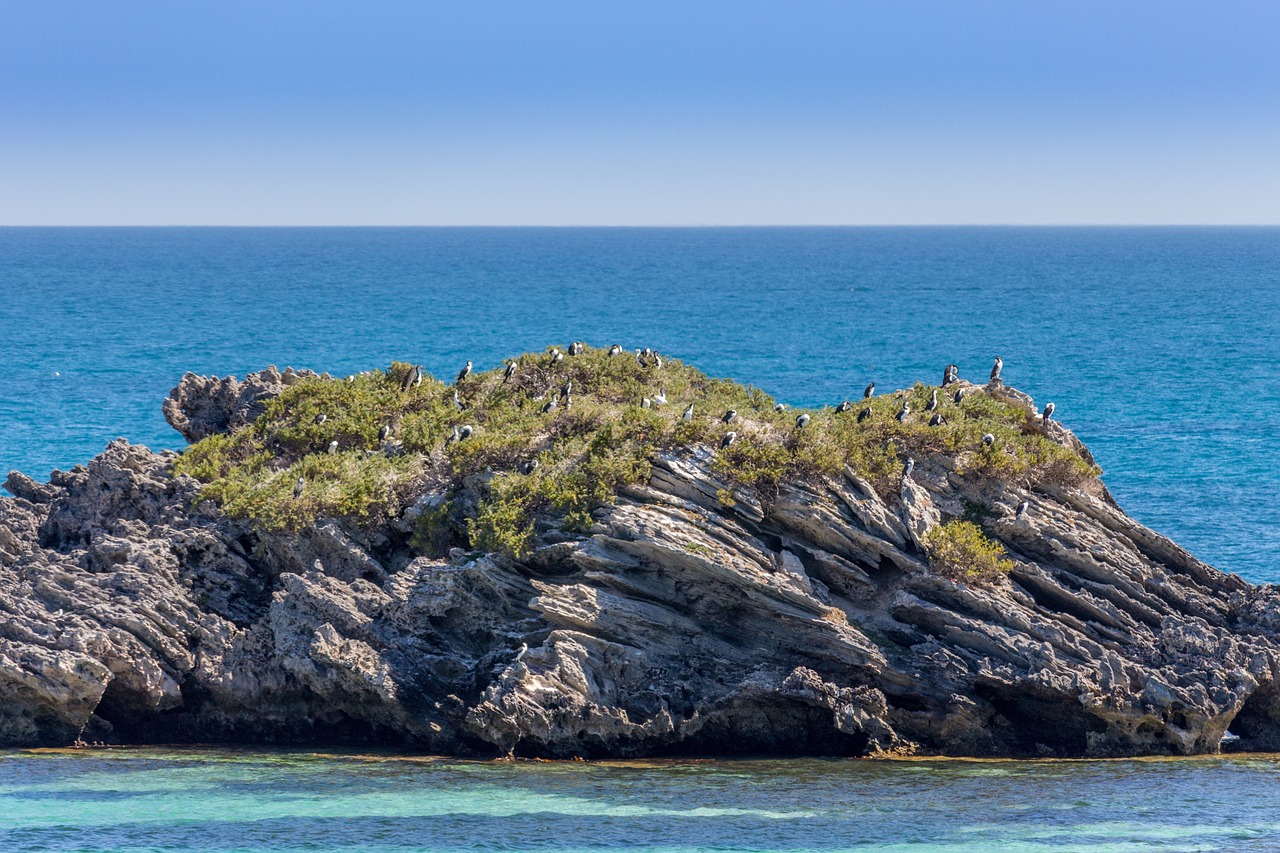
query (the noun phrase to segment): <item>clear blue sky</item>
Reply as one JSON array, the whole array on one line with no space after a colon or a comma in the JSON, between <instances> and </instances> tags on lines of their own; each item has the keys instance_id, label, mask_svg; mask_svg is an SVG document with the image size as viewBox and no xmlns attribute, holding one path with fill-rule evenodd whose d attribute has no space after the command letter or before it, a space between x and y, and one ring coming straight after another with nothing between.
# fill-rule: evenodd
<instances>
[{"instance_id":1,"label":"clear blue sky","mask_svg":"<svg viewBox=\"0 0 1280 853\"><path fill-rule=\"evenodd\" d=\"M152 0L0 0L0 224L589 224L1280 223L1280 2L1092 0L979 2L664 2L525 0L521 2L305 2Z\"/></svg>"}]
</instances>

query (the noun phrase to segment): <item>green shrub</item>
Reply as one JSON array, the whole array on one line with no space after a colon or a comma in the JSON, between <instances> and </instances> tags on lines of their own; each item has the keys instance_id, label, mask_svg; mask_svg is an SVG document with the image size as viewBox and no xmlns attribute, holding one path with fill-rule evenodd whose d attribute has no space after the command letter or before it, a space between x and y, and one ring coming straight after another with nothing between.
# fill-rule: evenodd
<instances>
[{"instance_id":1,"label":"green shrub","mask_svg":"<svg viewBox=\"0 0 1280 853\"><path fill-rule=\"evenodd\" d=\"M610 358L606 350L589 348L584 354L555 361L549 352L524 354L509 382L502 367L475 373L456 386L426 376L420 386L400 390L412 366L402 362L345 380L309 377L285 389L253 424L195 443L176 462L173 470L204 482L201 498L216 501L229 516L251 519L265 529L296 530L322 517L342 517L364 523L399 514L408 499L424 490L478 489L478 509L464 520L454 511L419 518L413 541L420 550L436 553L467 536L474 547L517 555L527 553L542 522L576 532L589 532L595 511L615 500L620 487L647 482L655 452L708 443L715 449L712 469L729 482L719 500L732 506L735 491L752 490L767 503L785 481L836 476L848 465L889 499L895 492L906 455L954 454L965 476L1074 483L1099 473L1074 452L1043 437L1020 409L975 389L959 406L940 393L945 426L929 427L925 405L933 388L925 385L855 403L852 411L813 410L806 429L796 429L798 410L774 411L775 401L760 389L710 377L671 358L661 368L640 366L632 353ZM453 430L466 423L474 428L469 439L452 442ZM904 424L894 417L905 399L915 410ZM383 449L377 435L385 425L393 431L390 446ZM665 388L667 405L643 406ZM567 407L559 392L572 382L572 405ZM738 439L727 449L718 446L729 429ZM732 426L720 420L729 408L739 413ZM983 447L980 436L989 432L997 437L993 447ZM299 476L306 482L301 496L292 496ZM691 402L695 410L689 423L681 416ZM859 424L857 414L866 406L872 414Z\"/></svg>"},{"instance_id":2,"label":"green shrub","mask_svg":"<svg viewBox=\"0 0 1280 853\"><path fill-rule=\"evenodd\" d=\"M964 581L990 581L1007 575L1014 567L1000 544L988 538L978 524L963 520L952 520L931 528L922 539L931 566L940 574L953 580Z\"/></svg>"}]
</instances>

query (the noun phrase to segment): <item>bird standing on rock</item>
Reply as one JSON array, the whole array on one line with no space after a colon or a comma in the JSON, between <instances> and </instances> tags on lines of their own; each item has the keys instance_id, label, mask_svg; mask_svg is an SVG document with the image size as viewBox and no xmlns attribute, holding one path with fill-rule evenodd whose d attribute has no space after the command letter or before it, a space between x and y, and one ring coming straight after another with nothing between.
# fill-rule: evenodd
<instances>
[{"instance_id":1,"label":"bird standing on rock","mask_svg":"<svg viewBox=\"0 0 1280 853\"><path fill-rule=\"evenodd\" d=\"M874 395L875 389L875 385L874 381L869 383L864 390L864 399L869 399Z\"/></svg>"},{"instance_id":2,"label":"bird standing on rock","mask_svg":"<svg viewBox=\"0 0 1280 853\"><path fill-rule=\"evenodd\" d=\"M910 478L913 472L916 463L912 457L907 457L904 467L903 478L904 480Z\"/></svg>"},{"instance_id":3,"label":"bird standing on rock","mask_svg":"<svg viewBox=\"0 0 1280 853\"><path fill-rule=\"evenodd\" d=\"M904 400L902 407L895 417L900 422L905 422L911 411L909 402Z\"/></svg>"},{"instance_id":4,"label":"bird standing on rock","mask_svg":"<svg viewBox=\"0 0 1280 853\"><path fill-rule=\"evenodd\" d=\"M725 449L733 444L737 437L737 433L733 431L728 431L723 437L720 445L721 449Z\"/></svg>"},{"instance_id":5,"label":"bird standing on rock","mask_svg":"<svg viewBox=\"0 0 1280 853\"><path fill-rule=\"evenodd\" d=\"M464 368L459 373L456 380L458 383L464 380L471 374L473 367L473 361L468 360Z\"/></svg>"},{"instance_id":6,"label":"bird standing on rock","mask_svg":"<svg viewBox=\"0 0 1280 853\"><path fill-rule=\"evenodd\" d=\"M995 357L993 366L990 375L990 381L994 382L1001 379L1001 372L1003 365L1003 361L1000 356Z\"/></svg>"},{"instance_id":7,"label":"bird standing on rock","mask_svg":"<svg viewBox=\"0 0 1280 853\"><path fill-rule=\"evenodd\" d=\"M729 408L722 417L722 422L726 424L730 424L737 418L737 411Z\"/></svg>"},{"instance_id":8,"label":"bird standing on rock","mask_svg":"<svg viewBox=\"0 0 1280 853\"><path fill-rule=\"evenodd\" d=\"M1053 402L1048 402L1044 408L1042 418L1043 423L1047 424L1051 422L1056 406Z\"/></svg>"},{"instance_id":9,"label":"bird standing on rock","mask_svg":"<svg viewBox=\"0 0 1280 853\"><path fill-rule=\"evenodd\" d=\"M954 364L948 364L944 370L944 376L942 384L944 386L948 385L958 380L958 367Z\"/></svg>"},{"instance_id":10,"label":"bird standing on rock","mask_svg":"<svg viewBox=\"0 0 1280 853\"><path fill-rule=\"evenodd\" d=\"M1016 510L1015 517L1017 519L1023 519L1025 516L1029 507L1028 501L1023 500L1018 506Z\"/></svg>"}]
</instances>

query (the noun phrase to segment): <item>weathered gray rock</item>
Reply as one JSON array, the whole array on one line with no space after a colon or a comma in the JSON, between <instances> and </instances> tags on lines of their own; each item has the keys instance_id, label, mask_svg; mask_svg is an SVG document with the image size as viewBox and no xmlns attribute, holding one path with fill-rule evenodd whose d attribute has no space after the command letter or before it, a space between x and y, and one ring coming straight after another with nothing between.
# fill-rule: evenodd
<instances>
[{"instance_id":1,"label":"weathered gray rock","mask_svg":"<svg viewBox=\"0 0 1280 853\"><path fill-rule=\"evenodd\" d=\"M611 756L687 753L935 753L959 755L1116 755L1215 752L1229 727L1243 749L1280 749L1280 592L1218 572L1124 515L1098 483L1088 490L971 481L953 459L921 460L914 477L887 501L851 471L831 480L784 485L767 503L742 493L727 507L707 453L696 450L657 458L648 485L627 489L585 537L549 528L536 551L521 563L489 554L430 560L410 549L411 520L440 497L427 494L375 531L327 519L295 536L266 535L196 503L197 484L169 474L171 457L117 440L93 461L42 484L11 474L0 507L0 744L23 745L93 740L385 743L452 753ZM1005 545L1016 565L1009 578L987 586L956 583L929 571L919 538L945 514L958 516L966 502L991 508L987 531ZM164 406L171 423L192 440L248 421L291 380L271 369L239 381L186 376ZM1035 411L1029 398L1001 385L997 392ZM1069 432L1052 423L1050 438L1075 443Z\"/></svg>"}]
</instances>

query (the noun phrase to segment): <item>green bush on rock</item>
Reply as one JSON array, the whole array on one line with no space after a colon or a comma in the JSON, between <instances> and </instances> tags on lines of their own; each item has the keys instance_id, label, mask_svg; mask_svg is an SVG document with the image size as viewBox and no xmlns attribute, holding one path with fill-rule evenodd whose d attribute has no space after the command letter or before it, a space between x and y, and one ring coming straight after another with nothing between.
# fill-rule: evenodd
<instances>
[{"instance_id":1,"label":"green bush on rock","mask_svg":"<svg viewBox=\"0 0 1280 853\"><path fill-rule=\"evenodd\" d=\"M990 581L1007 575L1015 567L1000 544L989 539L977 524L963 520L952 520L936 526L926 532L923 543L931 566L940 574L953 580L968 581Z\"/></svg>"},{"instance_id":2,"label":"green bush on rock","mask_svg":"<svg viewBox=\"0 0 1280 853\"><path fill-rule=\"evenodd\" d=\"M700 445L715 448L711 468L731 485L722 501L731 506L733 490L752 490L767 502L785 481L835 476L848 466L888 497L895 492L906 455L955 454L968 475L1026 481L1078 482L1099 473L1070 449L1043 437L1018 407L974 389L958 407L942 394L945 425L929 428L924 410L933 387L923 385L861 402L839 415L832 408L776 411L774 400L760 389L708 376L674 359L642 365L632 353L609 357L606 350L588 348L581 356L555 358L551 351L522 355L510 380L502 367L448 385L430 377L405 389L412 366L402 363L345 379L307 378L287 387L252 424L194 443L174 464L174 473L191 475L204 484L200 499L214 501L230 516L249 519L266 530L297 530L324 516L372 523L400 513L408 501L427 490L456 494L470 488L477 496L465 518L437 508L416 532L418 548L438 552L464 536L474 548L523 556L533 544L541 525L585 533L594 525L593 512L613 501L621 487L647 482L655 453ZM917 413L901 423L894 417L905 399ZM465 424L474 428L470 438L453 442L453 430ZM811 415L809 426L798 430L794 418L803 411ZM724 435L732 429L738 440L720 450ZM732 425L721 420L729 408L739 413ZM980 436L989 432L998 440L984 448ZM304 481L301 497L293 497L298 478ZM687 423L681 416L691 403L694 413ZM378 437L384 427L391 433L385 445ZM858 414L865 406L871 413L859 423Z\"/></svg>"}]
</instances>

